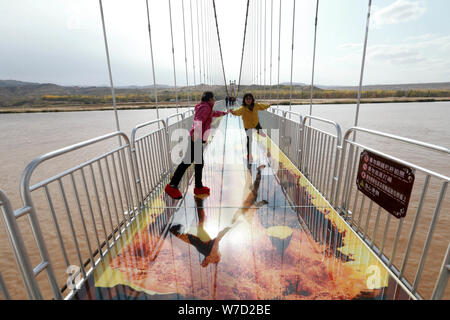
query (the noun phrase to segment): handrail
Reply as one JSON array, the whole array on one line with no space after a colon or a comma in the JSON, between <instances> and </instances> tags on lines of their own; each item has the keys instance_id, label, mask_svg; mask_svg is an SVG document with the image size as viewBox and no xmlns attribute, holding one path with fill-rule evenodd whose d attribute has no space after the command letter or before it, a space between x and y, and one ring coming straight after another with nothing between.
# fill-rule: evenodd
<instances>
[{"instance_id":1,"label":"handrail","mask_svg":"<svg viewBox=\"0 0 450 320\"><path fill-rule=\"evenodd\" d=\"M303 116L299 113L291 111L284 111L284 117L287 118L286 116L287 114L294 115L299 117L300 123L302 123ZM290 120L292 119L290 118L289 118Z\"/></svg>"},{"instance_id":2,"label":"handrail","mask_svg":"<svg viewBox=\"0 0 450 320\"><path fill-rule=\"evenodd\" d=\"M304 129L307 118L308 119L310 119L315 120L330 124L336 127L337 139L338 146L342 146L342 131L340 125L336 122L326 119L308 115L307 115L303 118L303 122L302 125Z\"/></svg>"},{"instance_id":3,"label":"handrail","mask_svg":"<svg viewBox=\"0 0 450 320\"><path fill-rule=\"evenodd\" d=\"M166 118L166 124L168 128L169 126L169 120L172 118L177 117L181 117L181 120L184 120L184 113L186 112L178 112L180 113L176 113L171 115L167 117Z\"/></svg>"},{"instance_id":4,"label":"handrail","mask_svg":"<svg viewBox=\"0 0 450 320\"><path fill-rule=\"evenodd\" d=\"M167 130L167 126L166 124L167 122L162 119L158 119L154 120L139 124L135 127L132 129L131 136L131 140L130 138L131 144L133 150L135 145L136 139L136 133L138 129L148 126L152 124L161 122L163 124L163 128Z\"/></svg>"},{"instance_id":5,"label":"handrail","mask_svg":"<svg viewBox=\"0 0 450 320\"><path fill-rule=\"evenodd\" d=\"M188 113L192 113L193 116L195 111L193 110L195 109L190 109L192 110L188 110L184 112L183 113L183 119L187 118L186 117L187 112Z\"/></svg>"},{"instance_id":6,"label":"handrail","mask_svg":"<svg viewBox=\"0 0 450 320\"><path fill-rule=\"evenodd\" d=\"M349 136L351 132L358 131L367 133L384 137L389 138L403 142L405 142L411 144L416 145L433 150L445 153L450 154L450 149L440 146L408 138L403 137L396 135L385 133L379 131L358 127L351 127L351 128L347 130L344 136L344 140L347 141Z\"/></svg>"}]
</instances>

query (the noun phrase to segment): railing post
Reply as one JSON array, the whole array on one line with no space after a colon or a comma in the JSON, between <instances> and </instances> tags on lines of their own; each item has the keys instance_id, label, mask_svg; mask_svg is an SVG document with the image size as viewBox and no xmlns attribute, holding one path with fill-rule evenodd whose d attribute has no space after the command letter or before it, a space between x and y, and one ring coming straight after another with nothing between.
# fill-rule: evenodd
<instances>
[{"instance_id":1,"label":"railing post","mask_svg":"<svg viewBox=\"0 0 450 320\"><path fill-rule=\"evenodd\" d=\"M450 272L450 243L449 243L446 254L443 261L438 278L431 297L432 300L441 300L444 293L447 285Z\"/></svg>"},{"instance_id":2,"label":"railing post","mask_svg":"<svg viewBox=\"0 0 450 320\"><path fill-rule=\"evenodd\" d=\"M31 195L29 182L30 182L32 172L38 164L40 160L34 160L28 165L22 174L21 179L21 194L24 205L30 207L30 211L28 215L31 227L34 237L36 240L38 249L40 253L41 258L45 264L46 261L48 264L46 268L47 270L49 282L55 299L62 300L62 295L56 279L52 265L49 258L49 254L45 245L39 222L37 218L35 208L32 199ZM33 272L33 278L34 276L34 270Z\"/></svg>"},{"instance_id":3,"label":"railing post","mask_svg":"<svg viewBox=\"0 0 450 320\"><path fill-rule=\"evenodd\" d=\"M0 191L0 206L3 206L2 215L9 241L15 257L16 263L20 271L23 282L29 299L40 300L43 298L34 275L33 269L22 237L16 219L17 219L15 215L9 200L1 189Z\"/></svg>"}]
</instances>

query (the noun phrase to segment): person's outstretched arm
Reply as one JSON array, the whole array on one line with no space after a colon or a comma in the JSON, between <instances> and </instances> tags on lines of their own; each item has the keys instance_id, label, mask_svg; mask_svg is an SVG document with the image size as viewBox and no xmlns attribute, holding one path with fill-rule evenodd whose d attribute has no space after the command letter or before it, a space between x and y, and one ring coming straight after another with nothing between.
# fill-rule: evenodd
<instances>
[{"instance_id":1,"label":"person's outstretched arm","mask_svg":"<svg viewBox=\"0 0 450 320\"><path fill-rule=\"evenodd\" d=\"M234 110L230 110L231 113L236 116L241 116L243 112L243 106L241 106L241 107Z\"/></svg>"},{"instance_id":2,"label":"person's outstretched arm","mask_svg":"<svg viewBox=\"0 0 450 320\"><path fill-rule=\"evenodd\" d=\"M255 103L255 109L258 110L264 110L269 108L270 106L270 104Z\"/></svg>"},{"instance_id":3,"label":"person's outstretched arm","mask_svg":"<svg viewBox=\"0 0 450 320\"><path fill-rule=\"evenodd\" d=\"M220 117L228 114L227 112L219 111L213 111L212 117Z\"/></svg>"}]
</instances>

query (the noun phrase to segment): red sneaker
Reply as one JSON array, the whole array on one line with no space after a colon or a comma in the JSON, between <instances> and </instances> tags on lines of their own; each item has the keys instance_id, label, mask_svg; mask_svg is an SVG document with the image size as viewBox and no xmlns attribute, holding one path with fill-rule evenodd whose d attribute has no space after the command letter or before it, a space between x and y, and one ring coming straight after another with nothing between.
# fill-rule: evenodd
<instances>
[{"instance_id":1,"label":"red sneaker","mask_svg":"<svg viewBox=\"0 0 450 320\"><path fill-rule=\"evenodd\" d=\"M165 191L171 198L176 199L182 199L182 195L178 188L176 188L172 186L169 184L167 184L165 188Z\"/></svg>"},{"instance_id":2,"label":"red sneaker","mask_svg":"<svg viewBox=\"0 0 450 320\"><path fill-rule=\"evenodd\" d=\"M209 188L204 186L205 187L199 188L194 188L194 194L197 195L201 195L205 194L209 195L210 194L210 190Z\"/></svg>"}]
</instances>

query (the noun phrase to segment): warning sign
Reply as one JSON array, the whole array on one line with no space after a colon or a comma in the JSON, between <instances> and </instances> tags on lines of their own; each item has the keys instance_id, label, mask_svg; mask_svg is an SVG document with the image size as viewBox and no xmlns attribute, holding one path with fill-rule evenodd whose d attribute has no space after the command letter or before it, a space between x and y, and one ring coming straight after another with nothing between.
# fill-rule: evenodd
<instances>
[{"instance_id":1,"label":"warning sign","mask_svg":"<svg viewBox=\"0 0 450 320\"><path fill-rule=\"evenodd\" d=\"M415 178L414 174L412 169L380 156L366 150L361 153L356 183L359 191L360 191L387 211L397 218L401 218L406 216L408 206Z\"/></svg>"}]
</instances>

